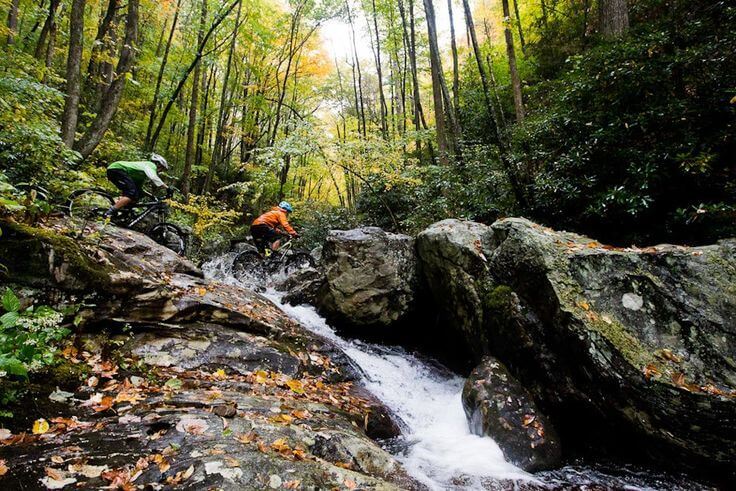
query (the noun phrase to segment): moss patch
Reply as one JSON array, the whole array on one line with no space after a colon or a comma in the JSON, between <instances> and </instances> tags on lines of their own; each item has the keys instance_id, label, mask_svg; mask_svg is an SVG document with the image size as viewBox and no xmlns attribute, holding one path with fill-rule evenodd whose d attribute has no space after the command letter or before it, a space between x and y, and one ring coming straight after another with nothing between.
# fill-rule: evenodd
<instances>
[{"instance_id":1,"label":"moss patch","mask_svg":"<svg viewBox=\"0 0 736 491\"><path fill-rule=\"evenodd\" d=\"M91 260L80 248L74 240L47 229L3 221L0 225L2 229L2 239L0 239L0 255L8 261L6 265L10 279L23 284L35 285L59 282L51 276L48 247L52 250L54 255L54 266L66 263L69 269L66 275L76 283L80 283L87 289L104 289L109 283L111 270Z\"/></svg>"}]
</instances>

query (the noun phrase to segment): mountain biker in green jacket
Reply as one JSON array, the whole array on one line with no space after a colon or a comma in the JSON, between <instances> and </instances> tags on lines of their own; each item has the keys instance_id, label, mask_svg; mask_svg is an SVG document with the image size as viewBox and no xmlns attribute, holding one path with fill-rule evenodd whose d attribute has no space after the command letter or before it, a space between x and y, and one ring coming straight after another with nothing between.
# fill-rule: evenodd
<instances>
[{"instance_id":1,"label":"mountain biker in green jacket","mask_svg":"<svg viewBox=\"0 0 736 491\"><path fill-rule=\"evenodd\" d=\"M143 184L147 179L152 181L158 187L162 187L167 190L171 189L159 178L158 171L169 168L167 161L161 156L155 153L151 155L150 161L121 161L115 162L108 166L107 171L107 178L121 191L122 196L116 200L115 204L105 213L105 217L111 217L119 210L133 204L141 197Z\"/></svg>"}]
</instances>

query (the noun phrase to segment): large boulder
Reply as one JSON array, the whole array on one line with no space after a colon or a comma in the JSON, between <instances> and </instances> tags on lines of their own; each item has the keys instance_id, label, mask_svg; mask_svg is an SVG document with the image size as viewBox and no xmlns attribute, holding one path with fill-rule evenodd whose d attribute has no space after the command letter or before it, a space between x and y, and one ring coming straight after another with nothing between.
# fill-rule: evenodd
<instances>
[{"instance_id":1,"label":"large boulder","mask_svg":"<svg viewBox=\"0 0 736 491\"><path fill-rule=\"evenodd\" d=\"M318 308L331 320L341 327L388 327L406 320L415 308L416 268L414 240L408 236L386 232L375 226L351 230L330 232L323 246L321 261L325 277L325 283L317 299Z\"/></svg>"},{"instance_id":2,"label":"large boulder","mask_svg":"<svg viewBox=\"0 0 736 491\"><path fill-rule=\"evenodd\" d=\"M470 423L471 431L481 436L490 435L502 450L506 459L523 469L530 472L552 469L559 466L561 459L561 448L555 429L547 419L538 409L531 396L497 359L487 356L471 373L463 389L462 400L464 409Z\"/></svg>"},{"instance_id":3,"label":"large boulder","mask_svg":"<svg viewBox=\"0 0 736 491\"><path fill-rule=\"evenodd\" d=\"M596 433L605 448L630 446L632 441L643 442L628 451L677 465L733 471L736 451L736 240L698 248L665 245L643 249L616 249L575 234L557 232L522 219L503 219L490 227L454 220L437 223L417 237L420 267L451 336L462 337L478 361L485 353L495 354L530 391L564 436Z\"/></svg>"},{"instance_id":4,"label":"large boulder","mask_svg":"<svg viewBox=\"0 0 736 491\"><path fill-rule=\"evenodd\" d=\"M25 487L59 489L65 485L90 488L179 487L258 490L296 488L424 489L407 475L401 464L372 440L397 437L400 430L383 404L356 383L357 371L348 357L333 343L305 329L268 300L254 291L205 280L197 268L138 233L108 227L90 229L83 239L70 239L62 222L41 228L1 222L0 256L7 267L3 278L39 294L47 292L63 303L75 298L81 305L82 322L76 340L60 352L73 375L63 382L50 378L32 386L22 412L27 419L45 418L51 423L44 435L26 434L31 424L3 430L0 441L8 471L2 478L7 490Z\"/></svg>"}]
</instances>

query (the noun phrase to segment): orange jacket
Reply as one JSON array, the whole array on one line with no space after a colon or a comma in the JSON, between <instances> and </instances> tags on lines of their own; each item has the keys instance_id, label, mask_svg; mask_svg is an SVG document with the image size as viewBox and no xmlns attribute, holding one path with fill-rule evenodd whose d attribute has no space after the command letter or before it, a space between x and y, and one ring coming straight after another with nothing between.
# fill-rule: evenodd
<instances>
[{"instance_id":1,"label":"orange jacket","mask_svg":"<svg viewBox=\"0 0 736 491\"><path fill-rule=\"evenodd\" d=\"M281 228L291 235L296 235L296 231L291 227L287 219L287 212L278 207L273 207L271 210L261 215L253 221L252 225L266 225L274 229Z\"/></svg>"}]
</instances>

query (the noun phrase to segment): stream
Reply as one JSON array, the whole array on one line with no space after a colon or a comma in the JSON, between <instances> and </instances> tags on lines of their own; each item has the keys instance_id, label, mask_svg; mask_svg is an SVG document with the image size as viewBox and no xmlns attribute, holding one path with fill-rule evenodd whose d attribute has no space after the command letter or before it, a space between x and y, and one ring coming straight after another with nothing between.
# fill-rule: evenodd
<instances>
[{"instance_id":1,"label":"stream","mask_svg":"<svg viewBox=\"0 0 736 491\"><path fill-rule=\"evenodd\" d=\"M561 489L599 490L606 489L637 490L677 490L710 489L688 479L636 468L585 464L565 466L561 469L533 475L525 472L506 461L500 447L489 437L480 437L470 433L461 401L461 394L464 380L435 361L409 352L398 346L386 346L340 337L310 305L292 306L282 302L283 294L272 289L274 278L266 283L248 278L236 278L231 271L235 254L225 254L203 265L206 276L220 282L258 290L288 315L313 332L331 341L350 357L362 372L364 386L388 407L401 422L404 435L402 444L388 449L403 465L409 474L432 490Z\"/></svg>"}]
</instances>

